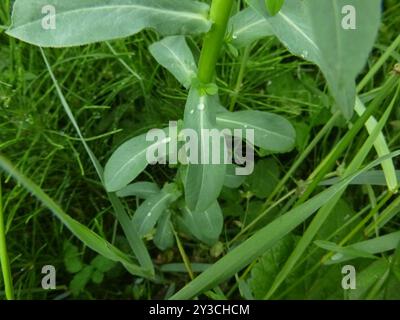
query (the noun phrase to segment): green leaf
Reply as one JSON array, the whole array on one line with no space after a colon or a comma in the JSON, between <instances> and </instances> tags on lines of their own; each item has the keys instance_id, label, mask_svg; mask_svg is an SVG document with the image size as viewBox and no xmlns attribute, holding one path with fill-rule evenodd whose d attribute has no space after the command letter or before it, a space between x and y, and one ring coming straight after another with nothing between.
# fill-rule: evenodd
<instances>
[{"instance_id":1,"label":"green leaf","mask_svg":"<svg viewBox=\"0 0 400 320\"><path fill-rule=\"evenodd\" d=\"M243 130L250 129L254 130L254 144L257 146L272 152L285 152L289 151L294 147L295 141L295 130L289 121L282 117L271 113L259 111L240 111L236 112L226 112L217 114L217 123L220 128L235 129L239 129Z\"/></svg>"},{"instance_id":2,"label":"green leaf","mask_svg":"<svg viewBox=\"0 0 400 320\"><path fill-rule=\"evenodd\" d=\"M192 152L194 152L193 160L188 159L188 165L184 183L185 187L185 197L187 205L191 210L198 212L203 212L215 202L223 186L226 168L224 161L226 151L225 144L225 139L222 133L218 132L217 140L208 138L204 129L212 130L216 130L215 115L214 111L216 107L212 105L216 100L212 96L204 95L200 95L199 90L193 87L190 91L185 109L184 122L185 128L197 134L194 138L195 142L191 139L185 144L184 149L188 144L191 149L185 153L190 157ZM219 160L213 165L213 157L219 156Z\"/></svg>"},{"instance_id":3,"label":"green leaf","mask_svg":"<svg viewBox=\"0 0 400 320\"><path fill-rule=\"evenodd\" d=\"M254 171L251 175L247 177L247 183L249 186L249 190L257 197L261 199L268 197L272 192L275 188L279 181L280 171L277 162L273 158L269 158L260 160L256 163Z\"/></svg>"},{"instance_id":4,"label":"green leaf","mask_svg":"<svg viewBox=\"0 0 400 320\"><path fill-rule=\"evenodd\" d=\"M339 193L346 189L350 181L360 173L367 171L380 164L383 160L400 155L400 150L380 159L373 162L362 170L349 176L339 183L318 194L306 202L285 213L271 223L259 230L245 241L234 248L226 255L197 277L173 296L170 298L179 300L192 298L210 288L217 285L230 277L264 253L308 218L328 201L333 198Z\"/></svg>"},{"instance_id":5,"label":"green leaf","mask_svg":"<svg viewBox=\"0 0 400 320\"><path fill-rule=\"evenodd\" d=\"M189 88L194 77L195 79L197 72L197 67L192 53L187 44L184 36L170 36L172 37L167 37L160 41L153 44L149 47L150 52L160 65L164 67L175 76L175 77L185 88Z\"/></svg>"},{"instance_id":6,"label":"green leaf","mask_svg":"<svg viewBox=\"0 0 400 320\"><path fill-rule=\"evenodd\" d=\"M240 175L236 175L236 171L237 167L233 164L228 164L226 168L226 172L224 182L224 186L235 189L242 185L246 178L246 176Z\"/></svg>"},{"instance_id":7,"label":"green leaf","mask_svg":"<svg viewBox=\"0 0 400 320\"><path fill-rule=\"evenodd\" d=\"M180 196L180 192L174 184L170 184L163 188L159 193L152 196L145 200L136 211L132 219L132 223L138 232L140 236L144 236L151 231L151 230L156 224L158 220L172 202L176 200Z\"/></svg>"},{"instance_id":8,"label":"green leaf","mask_svg":"<svg viewBox=\"0 0 400 320\"><path fill-rule=\"evenodd\" d=\"M377 185L382 186L387 185L386 179L385 176L384 171L380 170L371 170L370 172L366 172L358 177L352 181L351 185ZM320 185L332 185L336 183L340 180L340 177L336 177L334 178L328 179L321 182ZM396 170L395 173L398 180L399 178L400 181L400 170Z\"/></svg>"},{"instance_id":9,"label":"green leaf","mask_svg":"<svg viewBox=\"0 0 400 320\"><path fill-rule=\"evenodd\" d=\"M398 180L396 174L395 167L393 162L391 159L382 163L382 168L384 172L385 178L389 191L395 193L398 187ZM375 149L379 157L383 156L390 153L390 151L385 138L383 132L380 132L374 144ZM372 116L366 121L365 125L369 134L372 134L375 128L378 124L377 120ZM355 112L361 117L366 110L366 109L362 101L356 96Z\"/></svg>"},{"instance_id":10,"label":"green leaf","mask_svg":"<svg viewBox=\"0 0 400 320\"><path fill-rule=\"evenodd\" d=\"M66 270L70 273L76 273L80 271L83 267L83 264L81 260L79 251L77 246L74 245L67 241L66 241L64 245L64 264L66 268Z\"/></svg>"},{"instance_id":11,"label":"green leaf","mask_svg":"<svg viewBox=\"0 0 400 320\"><path fill-rule=\"evenodd\" d=\"M376 261L371 264L366 268L360 272L357 273L356 284L356 289L352 290L349 290L349 300L358 300L365 299L371 289L380 279L384 277L385 273L389 270L390 265L386 259L383 258Z\"/></svg>"},{"instance_id":12,"label":"green leaf","mask_svg":"<svg viewBox=\"0 0 400 320\"><path fill-rule=\"evenodd\" d=\"M338 253L337 257L338 256L341 257L342 255L346 255L353 258L362 258L377 259L374 255L367 252L363 250L352 247L351 246L347 247L342 247L333 242L321 240L317 240L313 242L315 243L315 245L323 249L334 252Z\"/></svg>"},{"instance_id":13,"label":"green leaf","mask_svg":"<svg viewBox=\"0 0 400 320\"><path fill-rule=\"evenodd\" d=\"M80 272L75 275L70 283L69 287L73 295L74 296L78 296L84 289L88 283L91 278L94 271L94 268L91 266L85 266Z\"/></svg>"},{"instance_id":14,"label":"green leaf","mask_svg":"<svg viewBox=\"0 0 400 320\"><path fill-rule=\"evenodd\" d=\"M352 208L350 204L343 199L340 199L335 205L332 212L335 213L328 216L324 223L318 231L314 238L321 240L329 240L333 242L339 242L351 232L353 225L348 223L349 220L352 219L353 223L357 223L361 220L355 217L355 212Z\"/></svg>"},{"instance_id":15,"label":"green leaf","mask_svg":"<svg viewBox=\"0 0 400 320\"><path fill-rule=\"evenodd\" d=\"M163 251L172 247L173 247L174 243L174 235L173 230L171 224L171 212L167 210L161 217L158 222L157 225L156 233L154 237L154 242L158 249L163 250Z\"/></svg>"},{"instance_id":16,"label":"green leaf","mask_svg":"<svg viewBox=\"0 0 400 320\"><path fill-rule=\"evenodd\" d=\"M101 284L103 281L104 277L104 273L100 271L96 270L92 273L91 278L92 282L96 284Z\"/></svg>"},{"instance_id":17,"label":"green leaf","mask_svg":"<svg viewBox=\"0 0 400 320\"><path fill-rule=\"evenodd\" d=\"M136 196L139 198L146 199L151 196L161 191L156 183L146 182L137 182L132 184L131 184L116 192L117 196L120 197L125 197Z\"/></svg>"},{"instance_id":18,"label":"green leaf","mask_svg":"<svg viewBox=\"0 0 400 320\"><path fill-rule=\"evenodd\" d=\"M229 40L236 48L240 48L245 47L262 38L273 35L269 22L259 13L252 8L246 8L235 15L230 19L229 23L228 30L230 30L231 37Z\"/></svg>"},{"instance_id":19,"label":"green leaf","mask_svg":"<svg viewBox=\"0 0 400 320\"><path fill-rule=\"evenodd\" d=\"M254 266L251 271L251 276L249 281L251 289L253 294L256 299L262 299L268 291L271 286L276 275L278 274L281 267L284 263L286 259L289 255L294 246L294 238L291 236L286 236L266 252Z\"/></svg>"},{"instance_id":20,"label":"green leaf","mask_svg":"<svg viewBox=\"0 0 400 320\"><path fill-rule=\"evenodd\" d=\"M82 0L34 0L16 0L13 8L12 21L11 27L7 30L7 34L26 42L43 47L61 47L83 45L96 42L126 37L137 33L146 28L154 28L163 35L192 34L207 32L212 24L207 20L208 4L185 0ZM42 8L48 8L52 6L55 10L55 23L54 28L43 28L42 22L46 23L49 14L42 14Z\"/></svg>"},{"instance_id":21,"label":"green leaf","mask_svg":"<svg viewBox=\"0 0 400 320\"><path fill-rule=\"evenodd\" d=\"M149 163L147 157L148 151L152 150L165 148L165 152L170 139L167 135L165 138L158 141L147 141L146 137L147 133L142 135L138 136L131 139L122 144L112 155L105 166L104 175L104 181L107 191L112 192L118 191L125 187L133 180L146 168ZM163 154L158 154L159 157L166 156Z\"/></svg>"},{"instance_id":22,"label":"green leaf","mask_svg":"<svg viewBox=\"0 0 400 320\"><path fill-rule=\"evenodd\" d=\"M191 211L188 207L184 207L181 209L183 214L182 217L182 221L190 233L199 240L211 246L217 242L222 231L223 225L223 215L220 206L216 200L208 209L202 212L195 212Z\"/></svg>"},{"instance_id":23,"label":"green leaf","mask_svg":"<svg viewBox=\"0 0 400 320\"><path fill-rule=\"evenodd\" d=\"M400 280L400 241L398 241L398 244L394 255L393 258L392 265L391 263L392 272L399 282Z\"/></svg>"},{"instance_id":24,"label":"green leaf","mask_svg":"<svg viewBox=\"0 0 400 320\"><path fill-rule=\"evenodd\" d=\"M45 205L48 209L52 211L71 232L87 246L99 254L111 260L122 263L127 270L133 274L145 277L152 277L151 270L147 270L138 266L124 253L84 225L75 220L63 211L42 189L12 166L10 162L0 155L0 167L12 176Z\"/></svg>"},{"instance_id":25,"label":"green leaf","mask_svg":"<svg viewBox=\"0 0 400 320\"><path fill-rule=\"evenodd\" d=\"M95 268L103 273L106 272L110 271L115 265L115 262L106 258L102 256L97 256L91 261L91 265L95 267Z\"/></svg>"},{"instance_id":26,"label":"green leaf","mask_svg":"<svg viewBox=\"0 0 400 320\"><path fill-rule=\"evenodd\" d=\"M332 257L326 264L332 264L341 263L352 259L358 256L353 253L362 252L371 255L382 253L392 250L396 249L398 244L400 243L400 231L392 233L364 241L352 244L339 250L335 247L327 249L329 250L339 252Z\"/></svg>"},{"instance_id":27,"label":"green leaf","mask_svg":"<svg viewBox=\"0 0 400 320\"><path fill-rule=\"evenodd\" d=\"M265 4L268 12L271 16L274 16L279 12L283 5L285 0L265 0Z\"/></svg>"},{"instance_id":28,"label":"green leaf","mask_svg":"<svg viewBox=\"0 0 400 320\"><path fill-rule=\"evenodd\" d=\"M112 205L114 212L113 212L121 226L131 248L138 260L143 270L148 270L150 275L154 275L154 267L148 251L144 243L137 233L131 227L131 221L125 209L120 200L114 193L107 193L108 198ZM51 78L53 81L55 88L65 112L73 126L81 142L95 169L99 179L104 186L104 175L102 166L86 142L75 118L63 94L46 56L42 48L40 50ZM135 272L135 267L124 261L121 262L129 272ZM27 179L16 170L14 177L17 179ZM46 203L46 194L40 194L40 199ZM38 186L30 185L30 181L27 181L26 188L34 188ZM10 163L5 163L9 170L15 170ZM54 207L54 203L50 205Z\"/></svg>"},{"instance_id":29,"label":"green leaf","mask_svg":"<svg viewBox=\"0 0 400 320\"><path fill-rule=\"evenodd\" d=\"M355 78L362 70L372 49L380 25L381 5L381 0L372 0L368 1L360 0L286 0L280 12L273 17L269 16L265 7L264 0L249 0L250 5L268 20L274 33L279 39L292 53L318 65L324 74L331 92L344 116L349 119L352 115L356 97ZM356 14L356 29L346 29L342 27L342 22L347 21L346 14L342 14L342 9L349 5L354 6Z\"/></svg>"},{"instance_id":30,"label":"green leaf","mask_svg":"<svg viewBox=\"0 0 400 320\"><path fill-rule=\"evenodd\" d=\"M297 262L303 255L305 251L312 241L315 236L329 217L338 202L342 196L345 190L343 190L326 202L323 207L321 207L304 232L296 247L281 270L269 292L265 298L270 298L284 280L295 266ZM383 128L389 117L392 111L399 91L397 91L391 102L382 116L377 125L353 158L345 170L344 176L349 176L356 172L359 169L371 150L378 135ZM379 157L380 164L392 157ZM368 166L361 172L366 172L373 167Z\"/></svg>"}]
</instances>

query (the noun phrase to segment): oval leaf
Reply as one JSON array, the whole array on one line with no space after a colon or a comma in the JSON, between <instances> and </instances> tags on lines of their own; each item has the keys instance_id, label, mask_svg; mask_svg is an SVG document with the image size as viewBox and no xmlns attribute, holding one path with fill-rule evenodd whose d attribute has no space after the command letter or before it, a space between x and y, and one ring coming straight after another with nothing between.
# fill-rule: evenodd
<instances>
[{"instance_id":1,"label":"oval leaf","mask_svg":"<svg viewBox=\"0 0 400 320\"><path fill-rule=\"evenodd\" d=\"M252 8L251 7L245 9L241 11L235 15L230 19L228 28L231 32L231 42L235 47L240 48L244 47L249 45L255 41L274 34L272 30L268 21L262 15Z\"/></svg>"},{"instance_id":2,"label":"oval leaf","mask_svg":"<svg viewBox=\"0 0 400 320\"><path fill-rule=\"evenodd\" d=\"M211 246L217 242L222 231L223 225L223 214L219 205L216 200L208 209L202 212L193 212L187 207L182 208L182 221L188 231L195 237L199 240Z\"/></svg>"},{"instance_id":3,"label":"oval leaf","mask_svg":"<svg viewBox=\"0 0 400 320\"><path fill-rule=\"evenodd\" d=\"M176 200L180 195L180 193L174 184L170 184L165 186L162 191L150 197L142 203L136 211L132 219L132 223L138 232L140 236L144 236L151 231L152 228L154 227L161 216L172 202Z\"/></svg>"},{"instance_id":4,"label":"oval leaf","mask_svg":"<svg viewBox=\"0 0 400 320\"><path fill-rule=\"evenodd\" d=\"M224 186L235 189L242 185L246 178L246 176L242 175L237 175L236 172L237 166L236 166L233 164L229 164L226 169L226 173L224 181Z\"/></svg>"},{"instance_id":5,"label":"oval leaf","mask_svg":"<svg viewBox=\"0 0 400 320\"><path fill-rule=\"evenodd\" d=\"M165 250L172 247L174 243L174 235L173 230L171 224L171 214L172 213L167 210L161 217L157 225L156 233L154 239L154 243L159 249L164 251Z\"/></svg>"},{"instance_id":6,"label":"oval leaf","mask_svg":"<svg viewBox=\"0 0 400 320\"><path fill-rule=\"evenodd\" d=\"M274 33L292 53L318 65L323 73L336 103L346 118L352 117L356 97L355 78L362 70L372 49L380 25L381 5L381 0L306 0L286 0L282 8L275 16L271 17L266 10L264 0L249 0L250 5L268 20Z\"/></svg>"},{"instance_id":7,"label":"oval leaf","mask_svg":"<svg viewBox=\"0 0 400 320\"><path fill-rule=\"evenodd\" d=\"M183 34L208 32L211 23L207 20L208 4L184 0L67 0L16 0L13 9L12 24L6 33L25 42L44 47L61 47L82 45L102 41L125 37L135 34L145 28L153 28L164 35Z\"/></svg>"},{"instance_id":8,"label":"oval leaf","mask_svg":"<svg viewBox=\"0 0 400 320\"><path fill-rule=\"evenodd\" d=\"M143 199L146 199L153 195L161 191L160 190L157 184L149 182L139 182L128 185L124 188L120 190L116 193L118 197L125 197L136 196Z\"/></svg>"},{"instance_id":9,"label":"oval leaf","mask_svg":"<svg viewBox=\"0 0 400 320\"><path fill-rule=\"evenodd\" d=\"M107 191L112 192L118 191L128 185L128 183L135 179L146 167L148 165L147 154L151 150L164 150L166 155L167 150L167 146L171 138L166 137L155 142L153 141L147 141L146 134L142 135L138 136L131 139L122 144L113 154L105 166L104 177L104 181ZM162 157L163 153L158 155Z\"/></svg>"},{"instance_id":10,"label":"oval leaf","mask_svg":"<svg viewBox=\"0 0 400 320\"><path fill-rule=\"evenodd\" d=\"M217 100L207 95L201 96L196 88L191 88L185 109L184 122L185 128L196 134L193 143L192 139L185 144L184 148L189 145L190 151L186 153L191 156L193 151L195 155L191 160L189 159L184 183L185 185L185 197L188 207L192 210L197 212L206 210L217 198L223 186L226 168L224 163L225 141L223 134L219 135L217 139L212 139L208 138L205 130L216 129L215 114L213 110L217 109L210 104ZM219 162L214 163L213 158L218 152ZM215 143L219 142L219 146ZM192 162L197 161L197 163Z\"/></svg>"},{"instance_id":11,"label":"oval leaf","mask_svg":"<svg viewBox=\"0 0 400 320\"><path fill-rule=\"evenodd\" d=\"M189 88L193 79L197 73L197 67L192 53L187 44L184 36L170 36L172 37L167 37L162 40L151 45L149 49L151 53L158 63L164 67L175 76L175 77L185 88Z\"/></svg>"},{"instance_id":12,"label":"oval leaf","mask_svg":"<svg viewBox=\"0 0 400 320\"><path fill-rule=\"evenodd\" d=\"M257 111L240 111L236 112L226 112L217 114L217 122L219 127L231 129L254 129L254 144L257 146L272 152L285 152L289 151L294 147L296 134L294 128L289 121L282 117L267 112Z\"/></svg>"}]
</instances>

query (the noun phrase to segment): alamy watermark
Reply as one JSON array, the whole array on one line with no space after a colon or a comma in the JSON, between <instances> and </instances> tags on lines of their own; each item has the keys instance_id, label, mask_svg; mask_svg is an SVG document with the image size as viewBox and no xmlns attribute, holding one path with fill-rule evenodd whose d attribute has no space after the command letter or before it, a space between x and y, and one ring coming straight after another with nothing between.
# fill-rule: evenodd
<instances>
[{"instance_id":1,"label":"alamy watermark","mask_svg":"<svg viewBox=\"0 0 400 320\"><path fill-rule=\"evenodd\" d=\"M153 143L147 150L146 155L146 159L149 164L181 164L185 165L190 164L237 164L235 175L250 175L254 169L254 129L202 129L198 131L190 128L184 128L178 132L178 125L176 121L170 121L168 129L153 129L148 132L145 140Z\"/></svg>"},{"instance_id":2,"label":"alamy watermark","mask_svg":"<svg viewBox=\"0 0 400 320\"><path fill-rule=\"evenodd\" d=\"M40 12L45 15L42 19L41 24L43 29L46 30L55 30L56 28L56 8L52 5L47 5L42 7L42 11Z\"/></svg>"}]
</instances>

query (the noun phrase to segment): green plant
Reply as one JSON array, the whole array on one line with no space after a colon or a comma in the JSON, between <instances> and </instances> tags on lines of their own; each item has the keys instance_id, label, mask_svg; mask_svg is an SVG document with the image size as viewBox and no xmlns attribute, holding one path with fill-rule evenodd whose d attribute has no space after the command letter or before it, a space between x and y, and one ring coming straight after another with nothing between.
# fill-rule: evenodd
<instances>
[{"instance_id":1,"label":"green plant","mask_svg":"<svg viewBox=\"0 0 400 320\"><path fill-rule=\"evenodd\" d=\"M371 116L387 97L392 94L397 82L396 76L392 76L382 87L366 109L357 95L356 77L362 69L372 48L380 22L380 0L372 0L367 3L360 0L342 1L296 0L277 1L249 0L249 7L231 16L234 0L212 0L211 6L195 1L170 0L156 1L143 0L107 1L106 7L101 0L64 2L60 0L40 1L17 0L14 5L13 22L6 34L42 47L64 47L81 45L133 35L144 28L153 28L164 38L152 44L148 49L158 63L171 72L182 85L189 90L183 120L177 122L177 137L185 129L192 129L201 137L203 129L254 129L254 144L259 154L288 153L295 145L295 128L284 118L272 113L250 110L233 112L235 101L226 110L219 101L219 87L216 81L216 66L221 50L225 45L233 54L264 37L274 35L294 54L316 64L324 75L336 107L352 126L344 137L308 179L305 191L292 208L261 229L225 256L173 297L190 298L232 276L270 248L284 236L318 211L301 241L297 242L292 254L265 295L270 298L294 267L338 202L346 187L365 170L359 171L369 151L375 146L380 159L374 165L382 164L384 177L390 193L397 191L397 178L391 158L398 153L392 155L381 132L396 101L395 95L387 112L378 122ZM133 274L153 279L155 271L144 241L152 238L160 250L171 248L178 237L176 231L188 234L208 245L214 245L220 237L224 217L218 201L223 186L238 188L244 180L233 174L235 167L223 164L178 164L176 178L161 187L151 182L133 182L148 166L148 150L168 146L177 138L165 128L165 139L155 142L147 141L145 134L131 138L117 148L103 169L84 138L47 60L46 55L41 51L63 105L93 163L135 256L133 259L66 214L34 184L5 160L0 157L0 165L15 177L52 210L74 234L88 246L110 260L120 262ZM369 137L344 173L344 179L310 199L312 194L364 125L368 128ZM341 25L343 17L341 8L350 4L357 8L357 27L353 30L345 30ZM56 10L55 28L44 30L42 8L50 3ZM144 199L131 219L126 211L120 199L128 197ZM188 45L185 35L196 37L204 33L203 43L197 64L192 44ZM254 178L250 184L253 191L260 189L265 192L267 188ZM274 184L260 198L275 196L279 184ZM202 140L197 149L198 154L204 154L208 151ZM318 242L320 246L335 252L337 247ZM261 213L268 209L269 201L261 205ZM257 169L264 174L269 171L260 164ZM352 121L354 109L360 117ZM185 262L185 266L190 272L190 264ZM348 253L358 255L350 250L344 250Z\"/></svg>"},{"instance_id":2,"label":"green plant","mask_svg":"<svg viewBox=\"0 0 400 320\"><path fill-rule=\"evenodd\" d=\"M114 268L116 263L103 257L99 255L94 258L89 264L85 264L82 260L79 254L79 249L70 242L65 242L64 247L64 262L67 272L74 274L69 286L71 291L74 296L78 296L88 283L91 282L98 285L102 283L104 279L105 274Z\"/></svg>"}]
</instances>

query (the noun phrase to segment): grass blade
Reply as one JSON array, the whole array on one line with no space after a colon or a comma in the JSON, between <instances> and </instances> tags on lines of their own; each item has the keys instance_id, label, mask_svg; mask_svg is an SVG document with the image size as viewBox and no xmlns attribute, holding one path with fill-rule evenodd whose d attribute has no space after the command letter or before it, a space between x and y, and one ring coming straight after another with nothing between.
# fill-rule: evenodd
<instances>
[{"instance_id":1,"label":"grass blade","mask_svg":"<svg viewBox=\"0 0 400 320\"><path fill-rule=\"evenodd\" d=\"M341 192L339 192L322 207L314 218L305 232L299 242L273 283L265 298L269 299L287 277L312 241L312 240L329 216L345 190L344 188ZM365 142L348 167L345 172L345 176L352 174L360 167L372 148L377 138L387 121L397 99L399 91L398 89L389 106L369 137Z\"/></svg>"},{"instance_id":2,"label":"grass blade","mask_svg":"<svg viewBox=\"0 0 400 320\"><path fill-rule=\"evenodd\" d=\"M151 274L154 274L154 267L151 258L143 241L133 227L132 227L130 219L121 202L114 193L108 193L108 197L114 209L115 216L119 222L130 245L135 255L143 267L149 270ZM103 169L99 162L86 142L83 136L72 112L53 73L47 58L42 48L40 49L44 60L49 73L52 79L58 95L61 102L83 145L90 158L92 163L95 168L99 178L104 187Z\"/></svg>"},{"instance_id":3,"label":"grass blade","mask_svg":"<svg viewBox=\"0 0 400 320\"><path fill-rule=\"evenodd\" d=\"M2 188L1 173L0 176L0 261L4 282L6 298L8 300L14 300L14 291L11 271L6 242L6 233L4 221L4 215L2 201Z\"/></svg>"},{"instance_id":4,"label":"grass blade","mask_svg":"<svg viewBox=\"0 0 400 320\"><path fill-rule=\"evenodd\" d=\"M115 247L110 243L88 228L72 218L62 210L58 204L52 199L37 185L14 167L7 159L0 155L0 167L12 176L39 200L50 210L51 210L70 231L87 246L101 255L113 261L119 262L126 266L128 270L135 275L149 277L151 272L133 263L128 256Z\"/></svg>"},{"instance_id":5,"label":"grass blade","mask_svg":"<svg viewBox=\"0 0 400 320\"><path fill-rule=\"evenodd\" d=\"M378 165L385 160L400 155L400 150L375 161L370 164L358 172L349 176L337 184L322 192L301 205L289 211L258 231L252 236L235 248L179 291L170 299L189 299L222 282L233 275L274 245L278 241L302 223L327 202L332 199L340 192L344 190L354 177L369 170Z\"/></svg>"}]
</instances>

